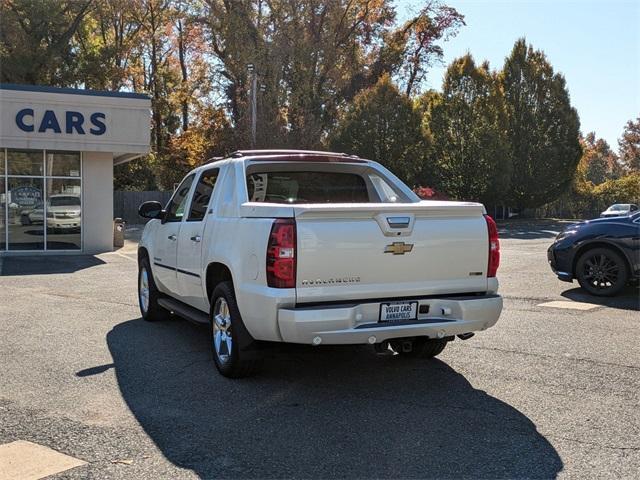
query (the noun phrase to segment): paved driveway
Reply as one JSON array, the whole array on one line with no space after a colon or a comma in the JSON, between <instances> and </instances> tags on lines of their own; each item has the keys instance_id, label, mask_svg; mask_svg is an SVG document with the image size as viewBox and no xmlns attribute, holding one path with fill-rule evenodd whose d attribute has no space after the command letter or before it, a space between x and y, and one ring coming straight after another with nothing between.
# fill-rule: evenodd
<instances>
[{"instance_id":1,"label":"paved driveway","mask_svg":"<svg viewBox=\"0 0 640 480\"><path fill-rule=\"evenodd\" d=\"M205 330L178 319L152 325L140 320L136 302L135 242L120 251L95 257L4 260L0 296L0 444L25 439L89 462L59 475L64 478L267 478L298 477L535 478L636 477L640 467L640 375L638 289L630 289L620 298L604 301L586 296L572 285L557 281L548 269L544 252L559 225L520 224L503 231L501 279L506 308L497 326L465 342L456 340L437 360L419 362L374 355L369 348L291 347L272 353L261 376L234 382L218 376L211 362ZM589 304L589 310L540 306L554 300Z\"/></svg>"}]
</instances>

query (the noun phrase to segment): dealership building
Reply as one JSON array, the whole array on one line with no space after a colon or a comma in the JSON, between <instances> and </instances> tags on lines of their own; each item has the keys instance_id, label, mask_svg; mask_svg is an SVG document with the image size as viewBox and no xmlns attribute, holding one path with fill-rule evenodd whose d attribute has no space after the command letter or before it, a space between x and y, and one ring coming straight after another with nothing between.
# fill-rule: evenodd
<instances>
[{"instance_id":1,"label":"dealership building","mask_svg":"<svg viewBox=\"0 0 640 480\"><path fill-rule=\"evenodd\" d=\"M150 141L150 99L145 95L123 92L108 92L62 88L0 84L0 255L32 253L99 253L113 250L113 167L148 153Z\"/></svg>"}]
</instances>

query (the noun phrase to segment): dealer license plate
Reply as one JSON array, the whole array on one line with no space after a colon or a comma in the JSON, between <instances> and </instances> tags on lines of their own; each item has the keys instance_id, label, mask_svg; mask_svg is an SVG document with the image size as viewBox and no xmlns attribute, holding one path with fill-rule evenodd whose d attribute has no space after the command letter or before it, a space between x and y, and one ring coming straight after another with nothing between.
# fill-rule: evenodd
<instances>
[{"instance_id":1,"label":"dealer license plate","mask_svg":"<svg viewBox=\"0 0 640 480\"><path fill-rule=\"evenodd\" d=\"M418 302L416 301L414 302L397 302L381 303L380 308L380 322L391 322L413 320L417 320Z\"/></svg>"}]
</instances>

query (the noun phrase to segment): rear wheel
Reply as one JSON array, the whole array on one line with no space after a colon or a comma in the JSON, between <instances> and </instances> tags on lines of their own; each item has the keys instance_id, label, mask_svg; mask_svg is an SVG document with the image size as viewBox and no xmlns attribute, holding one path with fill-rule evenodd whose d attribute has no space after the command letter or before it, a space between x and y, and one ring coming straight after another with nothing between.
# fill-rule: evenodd
<instances>
[{"instance_id":1,"label":"rear wheel","mask_svg":"<svg viewBox=\"0 0 640 480\"><path fill-rule=\"evenodd\" d=\"M626 263L624 259L616 252L608 248L594 248L581 255L576 264L576 276L582 288L594 295L599 296L613 296L620 292L626 285L628 278Z\"/></svg>"},{"instance_id":2,"label":"rear wheel","mask_svg":"<svg viewBox=\"0 0 640 480\"><path fill-rule=\"evenodd\" d=\"M214 361L217 368L223 376L231 378L240 378L253 375L259 367L261 362L258 358L247 358L249 354L239 347L249 339L241 337L249 335L244 328L231 282L222 282L214 289L211 300L212 304L210 321L211 327L211 342Z\"/></svg>"},{"instance_id":3,"label":"rear wheel","mask_svg":"<svg viewBox=\"0 0 640 480\"><path fill-rule=\"evenodd\" d=\"M442 339L431 339L423 337L416 337L412 343L412 347L410 351L404 351L401 349L397 352L401 355L408 358L418 358L427 359L435 357L441 353L445 348L448 342Z\"/></svg>"},{"instance_id":4,"label":"rear wheel","mask_svg":"<svg viewBox=\"0 0 640 480\"><path fill-rule=\"evenodd\" d=\"M158 304L158 300L161 295L156 286L154 281L148 259L145 257L139 260L138 289L138 295L140 311L143 319L147 321L152 321L163 320L169 317L169 312Z\"/></svg>"}]
</instances>

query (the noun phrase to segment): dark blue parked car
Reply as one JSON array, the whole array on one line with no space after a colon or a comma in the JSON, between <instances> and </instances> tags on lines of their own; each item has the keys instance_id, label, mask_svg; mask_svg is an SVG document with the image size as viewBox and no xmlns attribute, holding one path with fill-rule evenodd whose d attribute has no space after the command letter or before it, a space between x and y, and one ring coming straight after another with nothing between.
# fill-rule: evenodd
<instances>
[{"instance_id":1,"label":"dark blue parked car","mask_svg":"<svg viewBox=\"0 0 640 480\"><path fill-rule=\"evenodd\" d=\"M620 292L629 281L637 281L640 276L640 212L629 216L621 217L595 219L571 225L560 233L548 250L548 261L560 280L571 282L576 279L585 290L594 295L603 296L613 296Z\"/></svg>"}]
</instances>

